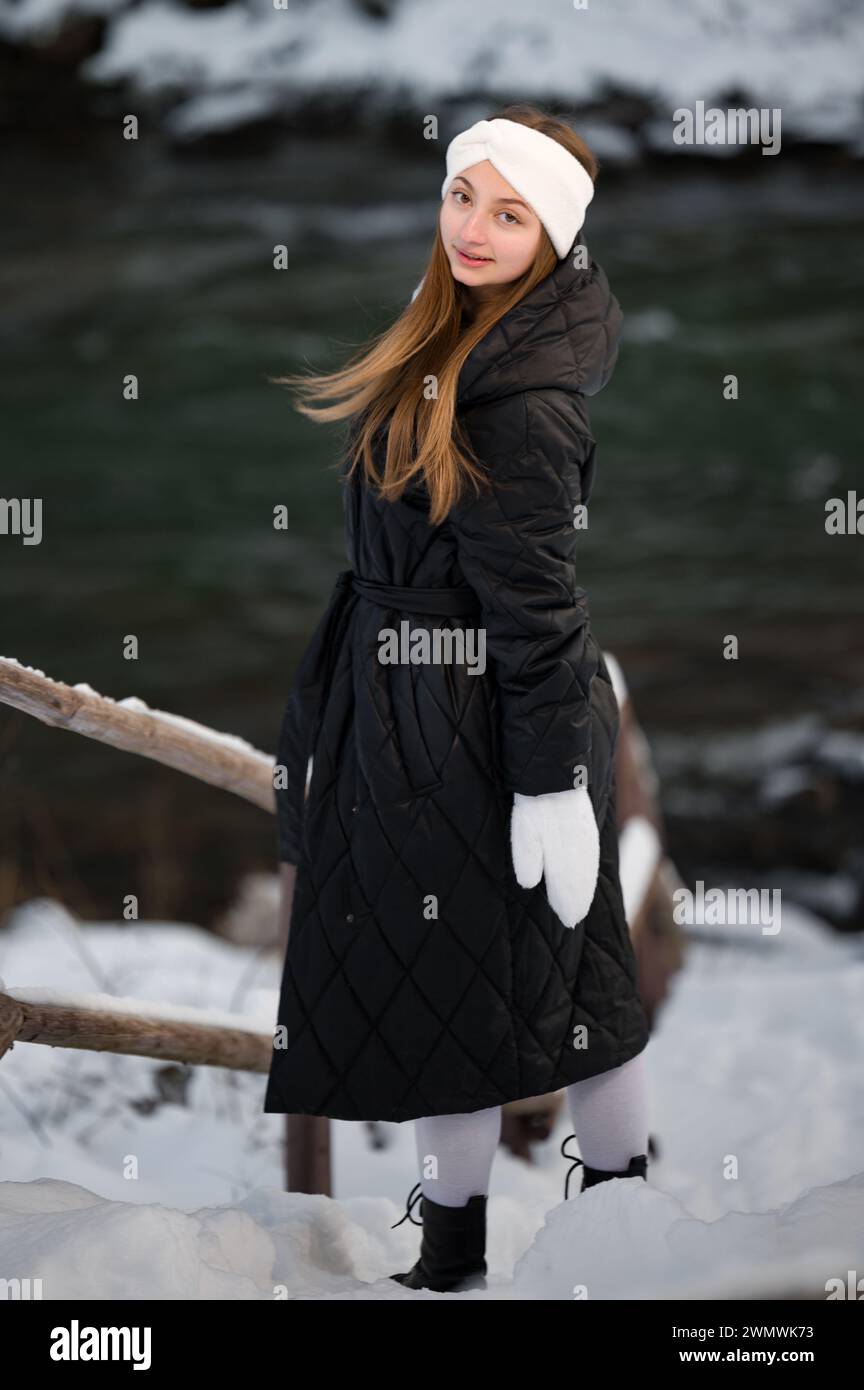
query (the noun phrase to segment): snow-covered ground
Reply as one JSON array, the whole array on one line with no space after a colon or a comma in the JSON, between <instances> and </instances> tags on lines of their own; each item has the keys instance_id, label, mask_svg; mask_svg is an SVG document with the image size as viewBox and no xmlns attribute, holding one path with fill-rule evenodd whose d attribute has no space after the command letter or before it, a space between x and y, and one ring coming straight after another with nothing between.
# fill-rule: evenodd
<instances>
[{"instance_id":1,"label":"snow-covered ground","mask_svg":"<svg viewBox=\"0 0 864 1390\"><path fill-rule=\"evenodd\" d=\"M283 1192L281 1117L261 1112L266 1077L197 1068L183 1088L181 1072L151 1060L17 1044L0 1064L0 1278L41 1278L43 1298L418 1298L573 1299L582 1285L590 1298L691 1298L790 1294L824 1299L826 1280L864 1272L864 941L839 937L805 912L784 905L781 932L770 936L749 925L694 929L687 960L650 1044L653 1130L663 1150L647 1182L613 1180L579 1195L576 1170L568 1203L562 1201L567 1162L558 1151L571 1126L565 1113L532 1167L499 1150L493 1171L488 1217L489 1290L449 1296L409 1291L385 1277L416 1258L420 1229L406 1220L394 1230L416 1179L412 1124L377 1126L385 1147L374 1149L365 1124L332 1121L335 1199ZM8 987L114 994L259 1018L265 1032L274 1017L280 962L188 926L167 924L77 925L59 904L39 900L17 909L0 935L0 972Z\"/></svg>"},{"instance_id":2,"label":"snow-covered ground","mask_svg":"<svg viewBox=\"0 0 864 1390\"><path fill-rule=\"evenodd\" d=\"M644 132L650 143L672 151L670 111L696 102L782 108L784 135L846 142L862 153L861 104L864 45L864 9L845 0L774 0L771 4L731 5L719 0L654 0L613 0L581 6L566 0L527 7L523 0L435 0L398 0L388 20L374 20L351 0L242 0L213 9L197 9L163 0L0 0L0 32L9 42L44 42L71 10L105 15L108 25L104 47L83 66L84 78L94 82L128 81L135 92L186 93L169 118L174 135L183 138L283 112L311 98L374 93L374 105L383 110L395 102L420 112L436 112L436 102L516 91L525 100L551 99L584 105L611 89L655 102L657 128ZM628 158L632 144L626 119L590 137L604 159ZM745 101L726 102L729 92L746 93Z\"/></svg>"}]
</instances>

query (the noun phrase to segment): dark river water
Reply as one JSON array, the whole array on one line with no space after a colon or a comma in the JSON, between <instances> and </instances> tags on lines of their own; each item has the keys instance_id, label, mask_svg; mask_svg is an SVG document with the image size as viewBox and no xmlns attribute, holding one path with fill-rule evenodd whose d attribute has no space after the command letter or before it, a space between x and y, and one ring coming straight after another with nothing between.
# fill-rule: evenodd
<instances>
[{"instance_id":1,"label":"dark river water","mask_svg":"<svg viewBox=\"0 0 864 1390\"><path fill-rule=\"evenodd\" d=\"M363 136L326 143L284 139L268 152L240 146L232 157L175 156L145 139L136 147L102 135L64 149L6 147L2 169L9 213L2 236L2 497L41 497L44 535L37 547L0 534L0 651L61 680L191 717L272 752L292 671L344 558L335 463L340 430L305 421L267 374L335 365L398 312L421 274L437 211L438 157L417 163ZM725 836L733 868L749 862L735 807L748 786L739 766L700 765L705 746L746 748L803 719L813 728L863 733L862 536L825 534L825 499L861 489L862 181L848 165L782 156L737 169L686 160L602 176L585 232L625 311L625 336L612 384L589 404L600 464L581 555L596 636L620 660L661 772L673 855L694 872L709 861L712 836ZM38 892L56 893L84 916L118 917L124 893L138 893L141 914L210 923L245 870L275 868L275 823L266 813L171 771L4 709L0 713L0 908ZM787 840L762 855L762 867L803 866ZM840 798L832 842L852 846L850 802ZM288 532L273 530L273 507L288 506ZM723 660L723 638L738 636L739 661ZM273 270L273 245L288 246L288 269ZM138 376L139 400L123 400L124 377ZM726 375L738 376L739 399L723 400ZM809 867L830 874L844 867L828 855ZM126 635L139 637L138 660L123 659Z\"/></svg>"}]
</instances>

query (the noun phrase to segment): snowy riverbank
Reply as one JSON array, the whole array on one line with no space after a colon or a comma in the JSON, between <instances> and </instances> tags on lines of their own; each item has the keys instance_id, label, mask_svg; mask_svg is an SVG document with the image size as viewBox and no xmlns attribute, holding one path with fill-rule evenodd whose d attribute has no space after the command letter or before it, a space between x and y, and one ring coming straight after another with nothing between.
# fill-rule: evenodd
<instances>
[{"instance_id":1,"label":"snowy riverbank","mask_svg":"<svg viewBox=\"0 0 864 1390\"><path fill-rule=\"evenodd\" d=\"M518 0L439 0L432 6L417 0L370 4L355 0L325 0L277 5L270 0L192 7L160 0L1 0L0 33L7 43L44 48L71 26L77 26L65 52L82 52L81 76L94 86L123 83L138 99L167 98L166 128L181 140L295 113L308 104L365 122L397 111L424 114L450 103L497 101L502 94L556 102L597 115L594 129L581 128L602 158L627 162L646 148L673 152L670 111L703 100L710 105L782 108L784 140L838 143L859 156L864 152L861 123L864 10L833 0L815 7L803 0L765 6L730 6L714 0L692 0L685 6L666 0L647 9L639 0L617 0L601 5L548 4L531 9Z\"/></svg>"}]
</instances>

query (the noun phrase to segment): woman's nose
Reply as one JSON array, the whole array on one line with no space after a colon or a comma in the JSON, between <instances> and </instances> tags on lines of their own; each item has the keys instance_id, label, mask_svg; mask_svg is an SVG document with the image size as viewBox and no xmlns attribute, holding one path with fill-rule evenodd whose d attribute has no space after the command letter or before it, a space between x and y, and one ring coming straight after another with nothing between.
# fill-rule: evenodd
<instances>
[{"instance_id":1,"label":"woman's nose","mask_svg":"<svg viewBox=\"0 0 864 1390\"><path fill-rule=\"evenodd\" d=\"M470 213L463 225L463 238L467 240L481 242L484 238L484 234L482 224L482 215L474 208Z\"/></svg>"}]
</instances>

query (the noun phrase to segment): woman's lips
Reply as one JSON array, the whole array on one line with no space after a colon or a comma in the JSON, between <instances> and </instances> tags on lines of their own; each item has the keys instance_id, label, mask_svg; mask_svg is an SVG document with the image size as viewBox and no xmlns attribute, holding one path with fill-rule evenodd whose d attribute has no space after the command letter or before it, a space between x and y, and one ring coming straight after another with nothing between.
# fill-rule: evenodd
<instances>
[{"instance_id":1,"label":"woman's lips","mask_svg":"<svg viewBox=\"0 0 864 1390\"><path fill-rule=\"evenodd\" d=\"M492 258L482 257L475 257L465 254L458 246L456 249L461 261L465 264L471 266L478 266L487 263L491 263Z\"/></svg>"}]
</instances>

